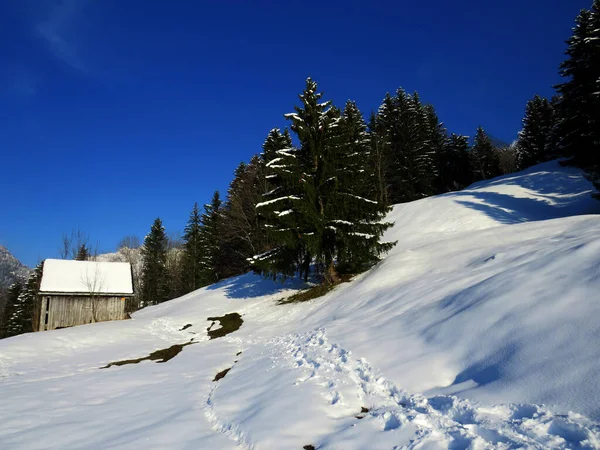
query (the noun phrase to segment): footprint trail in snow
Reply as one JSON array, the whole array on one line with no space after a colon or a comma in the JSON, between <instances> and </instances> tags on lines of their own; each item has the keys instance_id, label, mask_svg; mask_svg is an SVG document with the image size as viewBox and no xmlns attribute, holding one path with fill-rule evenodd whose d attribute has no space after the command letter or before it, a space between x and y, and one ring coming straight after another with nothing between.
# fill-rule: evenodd
<instances>
[{"instance_id":1,"label":"footprint trail in snow","mask_svg":"<svg viewBox=\"0 0 600 450\"><path fill-rule=\"evenodd\" d=\"M301 372L296 384L316 383L322 391L323 400L331 405L332 417L349 417L349 421L343 422L346 430L339 430L330 442L322 439L317 448L336 448L336 441L348 434L365 433L377 440L386 433L386 441L393 440L397 432L396 448L450 448L454 449L481 448L530 448L589 449L600 448L600 430L598 425L578 414L556 415L545 407L533 405L499 405L488 407L452 396L436 396L429 398L418 394L412 395L399 389L391 382L383 377L364 359L355 358L352 354L334 343L329 343L324 327L307 333L287 335L273 339L269 342L272 351L270 358L275 366L282 364ZM361 405L370 409L360 421L354 417L361 411L355 405Z\"/></svg>"}]
</instances>

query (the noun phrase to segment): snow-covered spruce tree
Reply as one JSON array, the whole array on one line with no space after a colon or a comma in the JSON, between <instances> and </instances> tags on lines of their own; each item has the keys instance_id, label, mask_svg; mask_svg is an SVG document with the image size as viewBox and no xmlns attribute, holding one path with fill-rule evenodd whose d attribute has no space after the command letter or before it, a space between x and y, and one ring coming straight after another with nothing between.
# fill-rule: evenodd
<instances>
[{"instance_id":1,"label":"snow-covered spruce tree","mask_svg":"<svg viewBox=\"0 0 600 450\"><path fill-rule=\"evenodd\" d=\"M204 211L201 216L200 243L199 280L202 286L208 285L217 282L222 278L223 266L220 238L220 225L222 220L221 211L222 204L219 192L215 190L210 204L204 204Z\"/></svg>"},{"instance_id":2,"label":"snow-covered spruce tree","mask_svg":"<svg viewBox=\"0 0 600 450\"><path fill-rule=\"evenodd\" d=\"M10 320L13 316L14 312L20 307L19 302L20 297L25 288L25 283L21 280L16 280L9 288L7 292L5 309L2 316L2 320L0 323L0 338L4 338L12 336L11 331Z\"/></svg>"},{"instance_id":3,"label":"snow-covered spruce tree","mask_svg":"<svg viewBox=\"0 0 600 450\"><path fill-rule=\"evenodd\" d=\"M566 81L556 86L559 96L557 104L557 111L559 118L556 131L558 150L560 154L564 156L573 157L573 163L586 168L600 165L600 0L594 0L591 10L582 10L577 17L572 36L567 41L568 47L566 51L567 59L560 65L560 74Z\"/></svg>"},{"instance_id":4,"label":"snow-covered spruce tree","mask_svg":"<svg viewBox=\"0 0 600 450\"><path fill-rule=\"evenodd\" d=\"M387 169L389 165L389 156L388 147L386 139L386 134L384 131L383 124L378 122L375 113L372 112L369 120L368 133L370 142L369 163L374 171L373 185L376 191L376 195L375 199L380 203L384 205L389 205L388 196Z\"/></svg>"},{"instance_id":5,"label":"snow-covered spruce tree","mask_svg":"<svg viewBox=\"0 0 600 450\"><path fill-rule=\"evenodd\" d=\"M349 267L356 267L367 261L371 262L392 244L379 244L380 235L388 225L374 223L385 214L386 208L374 200L358 195L373 188L361 181L368 177L365 166L368 162L368 139L365 126L359 111L352 103L348 105L347 114L341 119L339 111L331 106L331 102L321 102L322 93L317 93L317 84L309 78L303 93L299 97L303 105L295 108L296 112L284 115L292 122L291 129L297 136L301 146L297 149L291 148L278 149L266 165L274 172L268 175L275 181L265 201L258 204L257 208L267 219L266 225L276 246L272 251L254 258L255 264L268 274L292 274L298 270L307 279L311 262L315 262L318 271L323 277L325 283L335 283L337 278L336 260Z\"/></svg>"},{"instance_id":6,"label":"snow-covered spruce tree","mask_svg":"<svg viewBox=\"0 0 600 450\"><path fill-rule=\"evenodd\" d=\"M385 176L387 187L387 193L390 203L397 203L415 200L435 193L438 153L441 152L446 132L436 115L434 108L430 105L423 105L417 93L410 95L400 87L394 96L387 94L375 117L370 126L371 130L375 134L374 141L376 149L382 148L385 155L382 159L386 161L387 168Z\"/></svg>"},{"instance_id":7,"label":"snow-covered spruce tree","mask_svg":"<svg viewBox=\"0 0 600 450\"><path fill-rule=\"evenodd\" d=\"M15 286L9 307L10 311L6 316L5 332L7 337L34 331L34 325L39 319L39 313L40 307L38 299L39 288L42 274L43 263L41 261L31 273L28 279L25 283L20 283L20 286Z\"/></svg>"},{"instance_id":8,"label":"snow-covered spruce tree","mask_svg":"<svg viewBox=\"0 0 600 450\"><path fill-rule=\"evenodd\" d=\"M383 232L392 225L381 221L391 208L378 200L379 190L375 181L378 180L378 168L372 164L371 146L372 142L362 115L355 102L347 101L342 116L334 132L336 135L333 159L333 174L335 183L332 190L331 207L327 215L332 218L327 226L335 230L335 240L338 271L348 273L361 271L376 262L383 253L389 251L394 244L379 242Z\"/></svg>"},{"instance_id":9,"label":"snow-covered spruce tree","mask_svg":"<svg viewBox=\"0 0 600 450\"><path fill-rule=\"evenodd\" d=\"M223 208L223 220L221 226L221 238L223 257L223 277L228 277L246 272L249 267L248 258L267 250L266 238L260 225L256 212L255 205L260 202L261 194L266 191L264 187L264 166L263 159L258 155L254 155L248 164L242 163L236 168L235 175L229 187L227 198Z\"/></svg>"},{"instance_id":10,"label":"snow-covered spruce tree","mask_svg":"<svg viewBox=\"0 0 600 450\"><path fill-rule=\"evenodd\" d=\"M470 161L468 137L452 133L445 141L441 152L438 156L438 188L440 192L446 192L459 190L469 185L473 180L473 174L471 168Z\"/></svg>"},{"instance_id":11,"label":"snow-covered spruce tree","mask_svg":"<svg viewBox=\"0 0 600 450\"><path fill-rule=\"evenodd\" d=\"M310 264L310 255L308 255L302 239L301 216L299 212L298 202L303 198L304 192L302 184L306 178L301 169L299 150L293 147L291 137L286 129L283 134L279 129L272 129L263 143L263 151L262 156L264 165L263 180L263 186L264 192L255 207L258 220L266 235L266 239L271 245L269 250L253 256L250 261L251 265L262 274L275 278L279 275L286 276L292 276L299 270L301 275L307 277Z\"/></svg>"},{"instance_id":12,"label":"snow-covered spruce tree","mask_svg":"<svg viewBox=\"0 0 600 450\"><path fill-rule=\"evenodd\" d=\"M153 223L149 234L145 237L141 252L143 260L142 275L142 284L141 307L158 304L166 300L168 295L167 288L166 254L167 250L167 237L165 233L165 229L160 218L157 218Z\"/></svg>"},{"instance_id":13,"label":"snow-covered spruce tree","mask_svg":"<svg viewBox=\"0 0 600 450\"><path fill-rule=\"evenodd\" d=\"M473 145L471 149L472 165L476 180L484 180L492 178L499 175L498 161L495 154L495 150L492 142L481 126L478 127L474 138Z\"/></svg>"},{"instance_id":14,"label":"snow-covered spruce tree","mask_svg":"<svg viewBox=\"0 0 600 450\"><path fill-rule=\"evenodd\" d=\"M190 292L202 286L201 273L200 267L202 263L201 226L202 226L199 208L196 202L189 216L188 222L184 230L183 259L183 272L184 284L187 292Z\"/></svg>"},{"instance_id":15,"label":"snow-covered spruce tree","mask_svg":"<svg viewBox=\"0 0 600 450\"><path fill-rule=\"evenodd\" d=\"M552 159L554 155L551 143L551 135L555 120L554 108L549 100L536 94L532 99L528 101L526 106L525 115L522 121L523 127L519 134L516 146L517 156L517 170L522 170L533 165Z\"/></svg>"}]
</instances>

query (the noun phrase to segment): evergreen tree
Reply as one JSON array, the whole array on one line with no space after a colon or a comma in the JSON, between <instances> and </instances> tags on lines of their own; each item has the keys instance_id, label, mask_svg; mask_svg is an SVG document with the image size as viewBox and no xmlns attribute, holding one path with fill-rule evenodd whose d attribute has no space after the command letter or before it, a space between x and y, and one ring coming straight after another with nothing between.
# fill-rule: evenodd
<instances>
[{"instance_id":1,"label":"evergreen tree","mask_svg":"<svg viewBox=\"0 0 600 450\"><path fill-rule=\"evenodd\" d=\"M523 127L519 134L516 147L517 155L517 170L522 170L533 165L552 159L554 157L551 138L552 131L555 121L554 109L551 103L548 99L535 95L527 104L524 118L522 119Z\"/></svg>"},{"instance_id":2,"label":"evergreen tree","mask_svg":"<svg viewBox=\"0 0 600 450\"><path fill-rule=\"evenodd\" d=\"M558 149L562 155L573 157L573 162L584 167L592 167L600 164L600 4L600 0L594 0L591 10L582 10L577 17L573 34L567 42L568 47L566 51L567 59L560 65L560 75L566 80L561 84L556 86L559 96L557 104L559 119L556 130Z\"/></svg>"},{"instance_id":3,"label":"evergreen tree","mask_svg":"<svg viewBox=\"0 0 600 450\"><path fill-rule=\"evenodd\" d=\"M255 206L266 220L265 227L276 246L272 251L254 257L254 264L267 274L272 275L279 273L290 275L297 271L307 280L311 262L315 262L326 283L334 283L337 278L336 260L349 267L372 261L392 245L379 243L379 238L388 225L378 223L387 210L384 205L360 194L372 191L372 168L367 173L369 158L369 139L366 133L366 126L355 104L349 102L343 115L328 102L321 102L322 93L318 93L316 83L309 78L303 93L299 97L303 106L295 107L295 112L284 116L292 121L291 129L297 136L301 146L297 149L291 148L276 149L266 164L271 172L267 176L274 180L273 189L265 194L266 200Z\"/></svg>"},{"instance_id":4,"label":"evergreen tree","mask_svg":"<svg viewBox=\"0 0 600 450\"><path fill-rule=\"evenodd\" d=\"M220 227L221 250L224 263L222 277L228 277L246 272L249 268L248 259L254 255L265 251L269 248L265 234L260 225L260 221L255 208L267 186L264 177L264 163L261 156L255 155L248 164L242 163L236 168L235 175L229 187L227 199L223 208L223 220Z\"/></svg>"},{"instance_id":5,"label":"evergreen tree","mask_svg":"<svg viewBox=\"0 0 600 450\"><path fill-rule=\"evenodd\" d=\"M473 146L471 150L473 169L476 179L481 180L489 179L498 176L500 173L494 147L491 140L482 127L478 127L474 140Z\"/></svg>"},{"instance_id":6,"label":"evergreen tree","mask_svg":"<svg viewBox=\"0 0 600 450\"><path fill-rule=\"evenodd\" d=\"M439 156L438 167L438 179L437 183L439 192L444 192L460 190L472 183L473 179L472 169L471 171L468 137L452 133L445 141Z\"/></svg>"},{"instance_id":7,"label":"evergreen tree","mask_svg":"<svg viewBox=\"0 0 600 450\"><path fill-rule=\"evenodd\" d=\"M184 242L183 273L185 288L188 293L202 286L201 268L203 255L202 252L203 251L201 237L202 224L198 204L195 203L184 231Z\"/></svg>"},{"instance_id":8,"label":"evergreen tree","mask_svg":"<svg viewBox=\"0 0 600 450\"><path fill-rule=\"evenodd\" d=\"M390 250L393 243L380 243L380 238L385 230L390 227L391 223L382 223L382 219L391 208L378 200L380 193L374 181L378 178L378 168L372 164L371 146L372 141L367 131L367 126L355 102L347 101L337 128L339 143L333 156L335 183L331 198L332 208L329 209L328 226L335 229L335 254L337 258L337 269L341 272L354 272L361 271L378 260L381 254Z\"/></svg>"},{"instance_id":9,"label":"evergreen tree","mask_svg":"<svg viewBox=\"0 0 600 450\"><path fill-rule=\"evenodd\" d=\"M39 320L40 304L38 296L42 273L43 261L32 271L26 283L18 282L14 284L11 290L6 318L4 329L4 337L13 336L37 330L37 323Z\"/></svg>"},{"instance_id":10,"label":"evergreen tree","mask_svg":"<svg viewBox=\"0 0 600 450\"><path fill-rule=\"evenodd\" d=\"M199 264L199 280L202 286L214 283L220 280L224 271L220 239L220 226L222 222L221 209L221 201L219 192L215 191L212 198L211 203L204 206L204 211L201 217L200 244L201 248Z\"/></svg>"},{"instance_id":11,"label":"evergreen tree","mask_svg":"<svg viewBox=\"0 0 600 450\"><path fill-rule=\"evenodd\" d=\"M389 163L389 157L388 146L386 140L386 133L382 123L377 121L377 116L372 112L369 121L370 157L370 164L374 171L373 185L376 192L376 200L383 205L389 205L388 196L387 170Z\"/></svg>"},{"instance_id":12,"label":"evergreen tree","mask_svg":"<svg viewBox=\"0 0 600 450\"><path fill-rule=\"evenodd\" d=\"M168 295L167 288L166 254L167 250L167 239L161 219L157 218L153 223L149 234L145 237L143 246L141 251L143 260L142 275L142 293L141 298L142 306L156 305L166 300Z\"/></svg>"},{"instance_id":13,"label":"evergreen tree","mask_svg":"<svg viewBox=\"0 0 600 450\"><path fill-rule=\"evenodd\" d=\"M89 260L91 255L90 254L89 250L85 244L81 244L77 251L77 253L75 259L79 261L85 261Z\"/></svg>"},{"instance_id":14,"label":"evergreen tree","mask_svg":"<svg viewBox=\"0 0 600 450\"><path fill-rule=\"evenodd\" d=\"M436 190L440 154L443 150L446 135L446 131L440 123L433 107L421 103L418 93L411 95L399 88L394 96L387 94L370 126L372 133L376 136L372 137L372 146L378 152L377 159L386 166L386 177L378 177L380 181L385 178L386 185L386 194L390 203L405 202L432 195ZM380 186L379 192L383 193Z\"/></svg>"},{"instance_id":15,"label":"evergreen tree","mask_svg":"<svg viewBox=\"0 0 600 450\"><path fill-rule=\"evenodd\" d=\"M303 266L308 277L308 267L310 263L310 255L303 259L305 250L301 237L301 230L298 230L300 215L293 210L303 195L301 185L303 177L299 159L299 151L292 146L292 141L287 128L283 134L279 129L272 129L263 143L263 167L262 176L264 180L262 184L263 192L261 199L255 206L258 221L265 233L267 242L274 243L267 251L253 256L250 261L253 267L264 274L275 277L279 274L286 276L293 276L296 271L300 269L302 260L308 262Z\"/></svg>"},{"instance_id":16,"label":"evergreen tree","mask_svg":"<svg viewBox=\"0 0 600 450\"><path fill-rule=\"evenodd\" d=\"M25 284L22 280L17 280L9 287L6 298L7 301L5 307L2 323L0 323L0 338L4 338L12 336L13 328L10 324L14 313L19 307L19 299L25 288Z\"/></svg>"}]
</instances>

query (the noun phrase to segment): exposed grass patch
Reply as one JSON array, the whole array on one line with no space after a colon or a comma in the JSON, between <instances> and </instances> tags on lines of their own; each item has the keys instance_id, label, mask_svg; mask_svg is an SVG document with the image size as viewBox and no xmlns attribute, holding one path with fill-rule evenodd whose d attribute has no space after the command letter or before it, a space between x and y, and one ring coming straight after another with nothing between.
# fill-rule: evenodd
<instances>
[{"instance_id":1,"label":"exposed grass patch","mask_svg":"<svg viewBox=\"0 0 600 450\"><path fill-rule=\"evenodd\" d=\"M344 274L339 276L339 281L332 284L320 284L311 288L299 292L289 297L282 299L277 302L280 305L305 302L314 299L321 297L328 293L340 284L351 281L353 274Z\"/></svg>"},{"instance_id":2,"label":"exposed grass patch","mask_svg":"<svg viewBox=\"0 0 600 450\"><path fill-rule=\"evenodd\" d=\"M192 326L192 324L187 324L183 326L179 331L183 331Z\"/></svg>"},{"instance_id":3,"label":"exposed grass patch","mask_svg":"<svg viewBox=\"0 0 600 450\"><path fill-rule=\"evenodd\" d=\"M216 375L213 380L213 382L219 381L221 379L225 377L227 373L232 369L230 368L228 368L224 370L216 374Z\"/></svg>"},{"instance_id":4,"label":"exposed grass patch","mask_svg":"<svg viewBox=\"0 0 600 450\"><path fill-rule=\"evenodd\" d=\"M354 417L358 419L363 419L369 411L369 409L364 407L361 407L361 412L357 415Z\"/></svg>"},{"instance_id":5,"label":"exposed grass patch","mask_svg":"<svg viewBox=\"0 0 600 450\"><path fill-rule=\"evenodd\" d=\"M159 363L163 363L169 361L182 351L183 347L194 343L192 341L182 344L177 344L170 347L166 349L158 350L145 357L135 359L118 361L110 363L106 366L100 368L105 369L114 366L119 366L131 364L137 364L143 361L147 360L156 361Z\"/></svg>"},{"instance_id":6,"label":"exposed grass patch","mask_svg":"<svg viewBox=\"0 0 600 450\"><path fill-rule=\"evenodd\" d=\"M243 323L241 316L237 313L230 313L220 317L209 317L206 319L213 322L207 330L209 338L212 339L219 338L238 330ZM221 328L214 330L211 329L217 321L220 322Z\"/></svg>"}]
</instances>

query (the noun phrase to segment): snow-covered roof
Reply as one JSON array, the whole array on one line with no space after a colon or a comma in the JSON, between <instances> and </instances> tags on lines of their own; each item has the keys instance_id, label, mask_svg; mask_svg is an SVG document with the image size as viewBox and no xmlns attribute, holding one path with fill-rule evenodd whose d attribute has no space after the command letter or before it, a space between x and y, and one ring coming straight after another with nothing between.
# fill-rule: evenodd
<instances>
[{"instance_id":1,"label":"snow-covered roof","mask_svg":"<svg viewBox=\"0 0 600 450\"><path fill-rule=\"evenodd\" d=\"M133 294L131 267L128 262L101 262L45 259L40 289L40 293L52 293L115 294L122 295Z\"/></svg>"}]
</instances>

